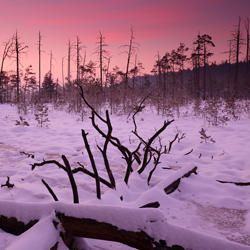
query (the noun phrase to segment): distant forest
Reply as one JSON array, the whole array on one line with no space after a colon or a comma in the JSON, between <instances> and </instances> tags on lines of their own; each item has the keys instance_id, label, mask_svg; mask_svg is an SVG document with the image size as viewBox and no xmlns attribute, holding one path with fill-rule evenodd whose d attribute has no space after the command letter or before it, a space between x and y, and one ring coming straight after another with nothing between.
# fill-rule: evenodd
<instances>
[{"instance_id":1,"label":"distant forest","mask_svg":"<svg viewBox=\"0 0 250 250\"><path fill-rule=\"evenodd\" d=\"M68 49L67 74L62 73L62 84L59 84L58 79L53 79L52 70L52 52L49 72L45 76L41 76L41 67L39 63L39 72L34 73L31 65L24 70L21 70L21 56L26 52L27 46L21 41L17 31L11 39L3 43L4 47L2 56L0 76L0 103L25 103L48 102L67 103L71 109L76 111L82 109L82 103L78 93L80 85L95 108L108 102L113 112L120 105L125 113L142 100L146 98L159 107L166 105L166 101L185 103L191 100L207 100L213 98L221 98L250 99L250 93L249 35L249 18L243 22L240 17L235 30L231 35L228 47L228 60L220 64L210 63L213 52L214 43L211 36L207 34L198 34L193 43L193 48L188 48L182 43L174 50L165 53L163 57L158 57L150 74L143 73L143 65L135 60L132 64L132 59L136 58L137 46L134 37L132 27L129 43L122 46L127 55L126 71L121 71L117 65L112 71L109 67L110 57L106 49L105 37L100 33L96 50L99 59L98 63L90 62L86 63L82 51L81 43L79 37L73 47L69 40ZM16 71L5 71L5 59L12 59L16 65ZM74 80L71 75L71 62L73 52L76 56L75 62L77 74ZM39 62L41 62L41 36L39 31ZM243 46L246 53L244 61L239 61ZM192 55L187 57L187 52ZM97 69L99 77L96 77Z\"/></svg>"}]
</instances>

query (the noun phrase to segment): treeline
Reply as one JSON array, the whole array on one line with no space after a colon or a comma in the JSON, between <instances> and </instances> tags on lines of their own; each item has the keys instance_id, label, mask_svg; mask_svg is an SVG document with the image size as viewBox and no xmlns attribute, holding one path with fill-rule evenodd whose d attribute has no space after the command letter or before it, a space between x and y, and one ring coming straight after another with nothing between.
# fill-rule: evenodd
<instances>
[{"instance_id":1,"label":"treeline","mask_svg":"<svg viewBox=\"0 0 250 250\"><path fill-rule=\"evenodd\" d=\"M159 109L171 102L172 104L185 105L185 102L192 100L206 100L212 98L226 98L230 96L239 99L250 99L249 31L249 19L245 20L245 39L241 27L241 19L240 17L236 29L232 34L228 47L228 60L219 64L209 62L213 55L213 49L216 45L209 34L198 34L193 43L191 49L182 43L175 49L166 53L161 58L159 55L150 74L143 73L143 65L136 60L138 45L135 40L132 28L129 43L121 46L127 54L126 70L122 71L117 66L110 71L110 54L106 49L105 39L101 32L98 41L95 53L99 56L98 64L90 61L86 64L80 40L77 36L76 44L68 43L68 67L67 77L63 76L60 85L58 79L54 79L52 73L52 51L50 58L50 69L42 79L41 72L41 65L39 64L38 78L31 65L24 70L20 70L21 60L21 55L26 52L27 46L21 42L17 30L13 37L4 43L4 49L1 66L0 77L0 103L27 103L40 101L47 102L67 103L69 110L77 111L82 110L82 102L78 92L78 85L82 86L92 105L97 109L108 103L112 113L121 110L127 112L146 96L149 102ZM16 71L4 71L4 62L9 58L16 62ZM76 77L74 80L71 74L72 53L76 54ZM244 62L239 60L243 45L246 49L246 54ZM41 60L41 36L39 31L39 63ZM97 78L97 69L100 73ZM131 58L135 59L133 63Z\"/></svg>"}]
</instances>

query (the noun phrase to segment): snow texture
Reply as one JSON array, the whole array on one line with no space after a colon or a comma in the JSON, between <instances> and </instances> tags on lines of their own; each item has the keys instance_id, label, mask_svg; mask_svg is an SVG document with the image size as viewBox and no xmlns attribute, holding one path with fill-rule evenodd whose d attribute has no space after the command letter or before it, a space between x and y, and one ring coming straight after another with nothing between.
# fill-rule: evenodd
<instances>
[{"instance_id":1,"label":"snow texture","mask_svg":"<svg viewBox=\"0 0 250 250\"><path fill-rule=\"evenodd\" d=\"M19 249L47 249L59 242L58 249L65 249L58 232L52 222L55 217L55 211L63 212L68 215L91 218L101 221L110 223L122 229L129 230L139 230L143 228L148 234L157 239L165 239L168 245L176 244L181 245L187 249L240 249L250 249L250 191L249 186L237 186L231 183L221 183L217 181L240 182L250 182L249 154L250 142L248 138L250 133L249 118L243 117L236 121L230 121L223 127L213 127L205 123L203 119L192 116L191 111L188 118L184 109L180 114L185 114L176 119L160 136L162 145L168 145L178 131L185 134L184 138L174 143L170 154L162 154L160 162L148 185L147 178L154 165L150 164L141 175L136 171L140 166L134 164L134 171L131 175L127 186L123 180L126 170L126 164L118 150L109 144L108 151L108 156L110 160L110 165L116 180L116 190L112 190L101 184L102 200L96 199L95 180L81 172L74 175L78 188L80 204L73 204L73 198L70 183L66 173L53 164L37 167L32 172L30 164L47 160L56 160L63 164L61 157L62 153L67 157L72 168L79 167L78 162L85 166L88 170L93 171L81 135L81 128L86 131L91 149L95 158L99 174L103 178L108 179L101 154L97 147L103 145L103 139L92 127L87 114L82 122L79 115L59 111L50 106L49 115L50 123L48 127L38 127L33 113L29 113L24 117L31 126L15 126L16 122L19 118L16 108L9 105L0 105L0 184L5 184L8 176L14 187L10 188L3 186L0 190L0 213L9 217L16 217L25 223L32 219L41 219L38 223L20 236L14 236L0 230L0 249L14 250ZM113 135L118 137L123 144L132 150L136 148L139 142L137 137L131 133L133 129L133 121L125 116L118 116L112 115ZM157 115L151 110L146 110L136 116L138 134L147 141L155 132L155 129L159 129L168 118ZM90 240L83 241L79 240L86 249L132 249L124 245ZM167 196L163 189L177 178L183 175L197 165L197 175L192 174L187 178L182 178L178 189ZM57 196L60 202L54 202L52 197L40 180L45 179ZM199 131L204 127L207 133L215 142L201 140ZM156 200L161 204L159 208L148 208L140 209L139 207ZM154 147L159 146L159 141L155 140Z\"/></svg>"}]
</instances>

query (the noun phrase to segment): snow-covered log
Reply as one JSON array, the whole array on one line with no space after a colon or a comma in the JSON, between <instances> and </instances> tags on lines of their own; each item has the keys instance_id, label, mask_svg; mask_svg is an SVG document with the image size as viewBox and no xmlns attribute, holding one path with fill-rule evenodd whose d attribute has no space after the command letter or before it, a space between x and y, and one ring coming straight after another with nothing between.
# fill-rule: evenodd
<instances>
[{"instance_id":1,"label":"snow-covered log","mask_svg":"<svg viewBox=\"0 0 250 250\"><path fill-rule=\"evenodd\" d=\"M38 220L39 222L29 229L25 234L29 231L34 229L37 224L49 217L48 221L57 222L57 218L61 226L54 222L54 227L59 231L64 229L66 235L85 237L92 237L96 239L112 240L126 244L139 249L172 249L170 247L174 247L181 246L185 249L236 249L240 250L249 249L249 247L226 240L217 238L199 233L185 228L169 224L163 213L159 209L151 208L125 208L114 206L80 205L81 204L68 204L60 202L44 203L21 203L10 201L0 201L0 217L15 218L19 222L23 222L24 226L33 221ZM143 247L138 246L138 239L145 239ZM0 227L5 230L5 225L0 220ZM56 213L58 217L51 216ZM22 234L18 237L22 238ZM135 241L131 240L135 237Z\"/></svg>"}]
</instances>

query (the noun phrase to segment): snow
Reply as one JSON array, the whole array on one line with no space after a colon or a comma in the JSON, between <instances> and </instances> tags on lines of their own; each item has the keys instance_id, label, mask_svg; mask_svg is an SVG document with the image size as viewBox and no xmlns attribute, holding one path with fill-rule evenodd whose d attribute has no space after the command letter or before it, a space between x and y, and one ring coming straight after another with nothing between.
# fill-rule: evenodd
<instances>
[{"instance_id":1,"label":"snow","mask_svg":"<svg viewBox=\"0 0 250 250\"><path fill-rule=\"evenodd\" d=\"M102 157L96 145L103 146L104 140L93 128L87 113L82 122L80 114L68 113L50 106L48 117L50 121L48 127L38 127L34 114L30 112L23 116L30 126L19 126L15 125L19 117L16 107L4 104L0 106L0 184L5 184L8 176L14 188L0 187L0 211L2 215L16 217L25 223L32 219L40 219L38 223L20 236L14 236L0 230L0 249L14 250L19 249L47 249L59 242L58 249L65 249L59 235L52 222L55 210L76 216L84 216L113 224L122 229L131 230L138 230L142 228L157 239L165 239L168 245L177 244L189 249L250 249L250 191L249 186L239 186L229 183L220 183L216 180L235 182L250 182L249 154L250 142L248 138L250 132L249 117L242 115L241 119L228 121L224 126L211 126L201 118L194 116L188 108L182 111L180 116L160 135L162 145L168 145L178 131L185 134L184 138L174 143L169 154L163 154L148 186L147 177L153 166L149 165L141 175L135 170L131 175L127 186L123 180L126 172L125 161L117 149L109 145L108 154L112 171L116 180L116 190L112 190L102 184L101 189L102 195L101 200L96 198L95 180L87 175L80 172L74 175L78 189L80 204L73 204L73 196L67 173L53 164L37 167L32 172L31 164L45 160L56 160L63 164L61 156L63 154L67 157L72 169L78 167L77 161L92 172L91 166L80 131L85 130L100 176L108 180ZM164 122L173 118L157 115L152 108L136 115L138 134L147 141ZM139 142L133 133L133 121L125 116L111 115L114 136L118 137L123 144L133 151ZM94 240L79 240L82 248L91 249L132 249L120 244ZM189 171L197 165L197 175L192 174L187 178L182 178L178 189L167 196L163 189L177 178ZM57 196L60 202L54 202L52 197L40 180L45 179ZM209 140L206 142L200 138L201 127L205 129L207 133L215 142ZM157 201L161 204L159 208L138 208L148 203ZM159 146L157 139L153 146ZM140 167L134 163L134 170Z\"/></svg>"}]
</instances>

